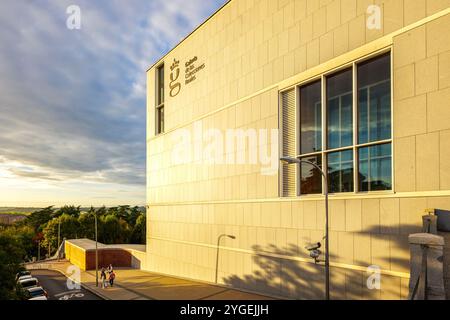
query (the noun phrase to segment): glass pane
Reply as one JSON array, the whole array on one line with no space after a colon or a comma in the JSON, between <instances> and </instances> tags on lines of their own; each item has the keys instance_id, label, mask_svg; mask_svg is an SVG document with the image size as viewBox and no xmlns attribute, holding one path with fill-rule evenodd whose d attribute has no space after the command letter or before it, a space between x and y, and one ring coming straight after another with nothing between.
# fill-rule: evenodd
<instances>
[{"instance_id":1,"label":"glass pane","mask_svg":"<svg viewBox=\"0 0 450 320\"><path fill-rule=\"evenodd\" d=\"M353 150L346 150L346 151L331 153L328 156L328 175L329 193L349 192L354 192L353 165Z\"/></svg>"},{"instance_id":2,"label":"glass pane","mask_svg":"<svg viewBox=\"0 0 450 320\"><path fill-rule=\"evenodd\" d=\"M358 131L359 135L358 142L359 144L389 139L391 138L391 90L390 53L368 61L358 66Z\"/></svg>"},{"instance_id":3,"label":"glass pane","mask_svg":"<svg viewBox=\"0 0 450 320\"><path fill-rule=\"evenodd\" d=\"M328 149L332 149L350 146L353 144L353 133L352 82L352 70L349 69L327 78L327 113Z\"/></svg>"},{"instance_id":4,"label":"glass pane","mask_svg":"<svg viewBox=\"0 0 450 320\"><path fill-rule=\"evenodd\" d=\"M163 103L164 101L164 66L160 66L162 67L158 67L157 72L157 105L159 105Z\"/></svg>"},{"instance_id":5,"label":"glass pane","mask_svg":"<svg viewBox=\"0 0 450 320\"><path fill-rule=\"evenodd\" d=\"M391 143L387 144L379 145L368 147L358 149L359 165L359 191L367 191L392 190L392 168Z\"/></svg>"},{"instance_id":6,"label":"glass pane","mask_svg":"<svg viewBox=\"0 0 450 320\"><path fill-rule=\"evenodd\" d=\"M322 147L321 138L322 140L321 117L322 119L321 110L321 81L318 81L300 88L300 146L301 154L306 154L321 151Z\"/></svg>"},{"instance_id":7,"label":"glass pane","mask_svg":"<svg viewBox=\"0 0 450 320\"><path fill-rule=\"evenodd\" d=\"M159 134L163 132L164 132L164 107L159 107L161 108L157 108L157 118L156 129L156 133Z\"/></svg>"},{"instance_id":8,"label":"glass pane","mask_svg":"<svg viewBox=\"0 0 450 320\"><path fill-rule=\"evenodd\" d=\"M300 177L301 175L300 191L301 195L312 194L322 194L322 175L320 171L312 165L307 163L302 163L300 166ZM308 157L301 159L304 160L309 161L315 164L322 168L322 155L317 156Z\"/></svg>"}]
</instances>

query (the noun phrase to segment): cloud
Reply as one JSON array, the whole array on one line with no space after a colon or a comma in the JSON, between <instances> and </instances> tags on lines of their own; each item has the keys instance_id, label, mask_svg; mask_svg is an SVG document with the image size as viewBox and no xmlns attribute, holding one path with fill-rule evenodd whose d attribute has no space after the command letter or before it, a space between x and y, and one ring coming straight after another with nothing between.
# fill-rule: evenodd
<instances>
[{"instance_id":1,"label":"cloud","mask_svg":"<svg viewBox=\"0 0 450 320\"><path fill-rule=\"evenodd\" d=\"M62 180L51 176L49 173L41 172L29 171L12 168L7 169L16 176L28 178L39 179L56 181L60 181Z\"/></svg>"},{"instance_id":2,"label":"cloud","mask_svg":"<svg viewBox=\"0 0 450 320\"><path fill-rule=\"evenodd\" d=\"M67 30L66 25L66 8L75 2L63 0L51 2L42 0L30 1L0 1L0 129L0 158L4 161L16 161L34 167L35 171L13 169L9 171L18 177L58 181L59 177L85 179L128 185L145 184L145 114L146 110L145 93L145 72L148 67L223 4L225 0L210 1L198 0L149 1L145 0L123 1L115 0L75 1L81 9L81 30Z\"/></svg>"}]
</instances>

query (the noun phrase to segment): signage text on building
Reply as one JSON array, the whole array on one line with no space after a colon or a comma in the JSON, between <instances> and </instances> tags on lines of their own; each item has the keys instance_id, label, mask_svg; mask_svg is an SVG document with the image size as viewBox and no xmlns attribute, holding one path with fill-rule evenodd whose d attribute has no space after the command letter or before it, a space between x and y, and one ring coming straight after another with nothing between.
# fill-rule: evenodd
<instances>
[{"instance_id":1,"label":"signage text on building","mask_svg":"<svg viewBox=\"0 0 450 320\"><path fill-rule=\"evenodd\" d=\"M187 62L185 64L186 69L185 72L185 84L187 85L192 82L196 80L196 75L197 73L205 68L205 62L200 65L196 67L196 63L198 60L197 56L195 56Z\"/></svg>"}]
</instances>

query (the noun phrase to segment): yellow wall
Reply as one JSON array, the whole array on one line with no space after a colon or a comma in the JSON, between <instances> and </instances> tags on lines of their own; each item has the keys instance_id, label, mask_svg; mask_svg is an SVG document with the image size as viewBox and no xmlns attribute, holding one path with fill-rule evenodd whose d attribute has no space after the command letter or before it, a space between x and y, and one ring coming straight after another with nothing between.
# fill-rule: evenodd
<instances>
[{"instance_id":1,"label":"yellow wall","mask_svg":"<svg viewBox=\"0 0 450 320\"><path fill-rule=\"evenodd\" d=\"M85 271L86 269L86 252L82 249L74 245L67 241L65 241L65 253L66 259L70 261L73 264L77 266L82 270Z\"/></svg>"},{"instance_id":2,"label":"yellow wall","mask_svg":"<svg viewBox=\"0 0 450 320\"><path fill-rule=\"evenodd\" d=\"M337 195L332 197L330 209L331 220L330 249L332 265L332 298L404 299L408 293L409 252L407 235L420 230L422 213L427 208L450 209L450 157L447 137L450 133L450 19L450 0L309 0L233 0L165 57L166 75L165 84L169 84L170 66L175 58L183 63L195 56L206 66L188 86L183 84L179 95L170 98L166 87L165 116L165 133L155 137L155 68L148 70L148 134L147 199L148 203L147 266L148 270L214 282L217 235L224 233L235 234L236 240L223 239L220 259L219 279L221 283L278 296L297 298L321 298L323 294L323 270L312 263L304 244L323 239L324 207L322 197L283 199L278 196L278 176L261 176L260 165L201 165L192 163L174 166L172 153L178 128L193 130L195 121L201 121L204 129L251 128L278 128L278 92L286 88L383 49L392 49L393 60L394 192L371 195ZM367 30L366 25L366 10L369 4L381 5L383 21L381 30ZM382 268L382 290L368 290L366 286L366 268L371 264Z\"/></svg>"}]
</instances>

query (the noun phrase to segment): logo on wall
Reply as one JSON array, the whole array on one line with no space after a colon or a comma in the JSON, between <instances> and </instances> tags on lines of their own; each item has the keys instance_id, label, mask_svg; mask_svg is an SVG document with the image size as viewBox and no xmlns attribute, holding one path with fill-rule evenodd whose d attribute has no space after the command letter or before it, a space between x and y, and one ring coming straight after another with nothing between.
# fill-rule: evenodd
<instances>
[{"instance_id":1,"label":"logo on wall","mask_svg":"<svg viewBox=\"0 0 450 320\"><path fill-rule=\"evenodd\" d=\"M171 73L170 74L170 81L169 86L170 92L170 96L173 97L177 96L181 90L181 83L179 79L181 71L180 70L180 61L175 59L174 59L173 63L170 68ZM196 65L198 60L197 55L184 64L185 68L185 78L184 83L186 86L197 79L196 74L205 68L205 63L202 63L198 66Z\"/></svg>"},{"instance_id":2,"label":"logo on wall","mask_svg":"<svg viewBox=\"0 0 450 320\"><path fill-rule=\"evenodd\" d=\"M173 97L177 96L181 90L181 83L177 81L180 75L179 60L178 62L175 58L174 61L171 67L170 68L171 71L170 76L170 82L169 86L170 92L170 96Z\"/></svg>"}]
</instances>

